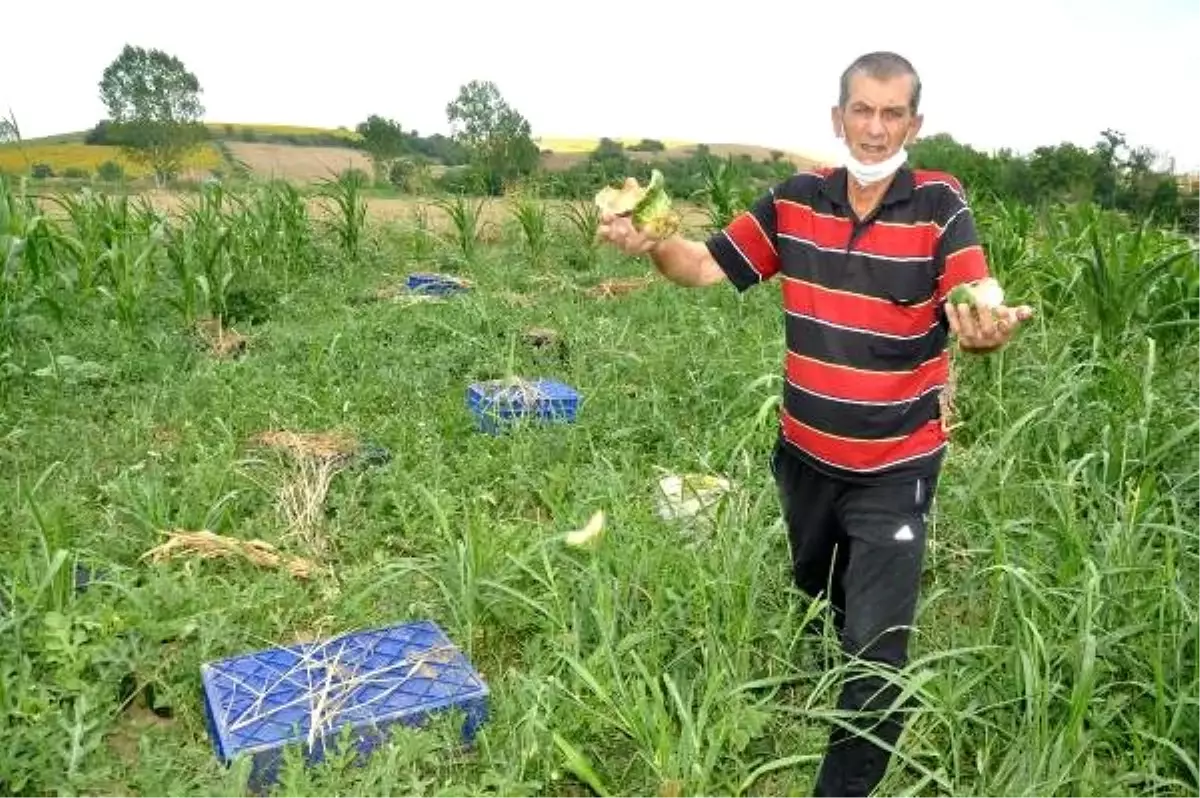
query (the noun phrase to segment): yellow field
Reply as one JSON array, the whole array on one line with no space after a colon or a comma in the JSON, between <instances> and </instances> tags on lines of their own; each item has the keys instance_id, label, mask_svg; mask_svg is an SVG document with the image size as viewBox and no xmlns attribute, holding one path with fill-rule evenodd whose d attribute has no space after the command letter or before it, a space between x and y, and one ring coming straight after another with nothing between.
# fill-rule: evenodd
<instances>
[{"instance_id":1,"label":"yellow field","mask_svg":"<svg viewBox=\"0 0 1200 798\"><path fill-rule=\"evenodd\" d=\"M226 128L232 128L236 136L247 129L256 134L273 135L306 136L327 135L356 141L360 136L354 131L346 129L336 129L306 126L266 124L245 124L237 123L205 122L206 126L216 134L226 134Z\"/></svg>"},{"instance_id":2,"label":"yellow field","mask_svg":"<svg viewBox=\"0 0 1200 798\"><path fill-rule=\"evenodd\" d=\"M111 160L121 164L127 177L140 177L151 174L151 170L131 161L124 155L119 147L107 145L88 145L81 143L66 143L62 144L26 144L22 147L14 144L0 145L0 171L11 172L24 172L29 164L47 163L57 176L65 170L71 168L79 168L93 174L102 163ZM222 166L222 156L212 145L206 145L185 162L185 171L205 172Z\"/></svg>"},{"instance_id":3,"label":"yellow field","mask_svg":"<svg viewBox=\"0 0 1200 798\"><path fill-rule=\"evenodd\" d=\"M575 138L546 137L533 139L540 149L548 149L556 153L572 154L577 153L590 153L598 146L600 138ZM695 143L681 140L659 139L666 148L692 147ZM636 138L618 138L612 139L627 147L638 144L642 140L641 136Z\"/></svg>"}]
</instances>

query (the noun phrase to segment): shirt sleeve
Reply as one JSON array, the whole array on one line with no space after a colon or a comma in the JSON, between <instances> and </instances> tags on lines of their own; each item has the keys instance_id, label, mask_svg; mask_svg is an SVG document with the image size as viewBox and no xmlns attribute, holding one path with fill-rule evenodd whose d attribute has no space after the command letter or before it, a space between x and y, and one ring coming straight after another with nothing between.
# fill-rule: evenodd
<instances>
[{"instance_id":1,"label":"shirt sleeve","mask_svg":"<svg viewBox=\"0 0 1200 798\"><path fill-rule=\"evenodd\" d=\"M973 282L990 276L990 271L984 251L979 240L973 214L965 201L959 194L952 194L953 199L948 203L947 220L942 224L937 246L938 285L937 290L937 301L940 306L957 285Z\"/></svg>"},{"instance_id":2,"label":"shirt sleeve","mask_svg":"<svg viewBox=\"0 0 1200 798\"><path fill-rule=\"evenodd\" d=\"M780 260L778 255L775 193L773 189L758 198L750 208L736 216L729 224L709 237L706 244L711 255L740 293L774 276L780 270Z\"/></svg>"}]
</instances>

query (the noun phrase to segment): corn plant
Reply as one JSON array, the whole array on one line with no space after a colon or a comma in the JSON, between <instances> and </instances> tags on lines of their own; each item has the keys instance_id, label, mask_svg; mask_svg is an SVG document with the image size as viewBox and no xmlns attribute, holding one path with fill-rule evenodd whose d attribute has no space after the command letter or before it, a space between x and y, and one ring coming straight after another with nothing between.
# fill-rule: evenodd
<instances>
[{"instance_id":1,"label":"corn plant","mask_svg":"<svg viewBox=\"0 0 1200 798\"><path fill-rule=\"evenodd\" d=\"M975 215L979 232L992 272L1001 283L1022 293L1037 282L1028 277L1029 271L1024 268L1030 255L1030 240L1035 230L1036 218L1032 209L1025 205L1012 201L983 201L975 204Z\"/></svg>"},{"instance_id":2,"label":"corn plant","mask_svg":"<svg viewBox=\"0 0 1200 798\"><path fill-rule=\"evenodd\" d=\"M113 303L117 320L129 330L135 329L146 311L144 298L153 286L156 273L155 258L166 236L165 227L157 227L147 236L141 236L129 231L117 236L100 256L99 261L108 274L112 284L98 287L98 291Z\"/></svg>"},{"instance_id":3,"label":"corn plant","mask_svg":"<svg viewBox=\"0 0 1200 798\"><path fill-rule=\"evenodd\" d=\"M459 252L466 263L473 263L477 252L477 248L486 224L483 218L483 211L486 201L482 199L470 200L463 195L455 195L451 198L439 198L433 201L433 205L446 213L451 224L450 242Z\"/></svg>"},{"instance_id":4,"label":"corn plant","mask_svg":"<svg viewBox=\"0 0 1200 798\"><path fill-rule=\"evenodd\" d=\"M327 202L331 216L329 222L342 253L352 262L357 262L361 255L361 247L366 224L366 203L363 191L367 184L366 177L357 170L347 170L335 179L324 178L319 184L319 193Z\"/></svg>"},{"instance_id":5,"label":"corn plant","mask_svg":"<svg viewBox=\"0 0 1200 798\"><path fill-rule=\"evenodd\" d=\"M1150 229L1145 221L1136 230L1103 237L1096 224L1087 230L1088 251L1074 254L1080 267L1073 281L1074 295L1103 343L1110 345L1118 344L1132 324L1150 334L1157 334L1179 325L1194 326L1197 318L1196 273L1196 248L1184 239L1173 239L1162 233Z\"/></svg>"},{"instance_id":6,"label":"corn plant","mask_svg":"<svg viewBox=\"0 0 1200 798\"><path fill-rule=\"evenodd\" d=\"M422 203L417 203L412 212L413 223L411 233L408 239L410 257L417 262L423 262L431 258L435 250L436 238L430 222L428 207Z\"/></svg>"},{"instance_id":7,"label":"corn plant","mask_svg":"<svg viewBox=\"0 0 1200 798\"><path fill-rule=\"evenodd\" d=\"M593 202L569 202L564 204L561 215L571 233L571 240L573 247L573 258L583 269L592 269L596 264L600 248L599 231L601 216L600 211Z\"/></svg>"},{"instance_id":8,"label":"corn plant","mask_svg":"<svg viewBox=\"0 0 1200 798\"><path fill-rule=\"evenodd\" d=\"M67 277L75 294L85 297L93 292L97 283L96 267L100 260L100 256L113 241L114 231L126 228L124 215L128 202L128 197L111 198L85 189L74 195L55 195L50 199L67 213L74 235L63 235L60 241L71 272Z\"/></svg>"},{"instance_id":9,"label":"corn plant","mask_svg":"<svg viewBox=\"0 0 1200 798\"><path fill-rule=\"evenodd\" d=\"M541 266L551 241L551 231L548 221L548 215L542 202L535 197L518 194L513 197L510 212L522 235L522 244L532 266L536 268Z\"/></svg>"},{"instance_id":10,"label":"corn plant","mask_svg":"<svg viewBox=\"0 0 1200 798\"><path fill-rule=\"evenodd\" d=\"M10 187L7 177L0 175L0 338L11 334L20 319L30 314L35 305L47 303L47 278L54 273L54 241L57 231L26 191L24 178L19 193Z\"/></svg>"},{"instance_id":11,"label":"corn plant","mask_svg":"<svg viewBox=\"0 0 1200 798\"><path fill-rule=\"evenodd\" d=\"M702 161L702 173L703 187L693 194L693 198L701 203L708 218L708 227L713 230L720 229L727 225L740 213L748 208L753 201L753 192L731 155L724 159L706 158Z\"/></svg>"},{"instance_id":12,"label":"corn plant","mask_svg":"<svg viewBox=\"0 0 1200 798\"><path fill-rule=\"evenodd\" d=\"M225 318L228 292L238 270L233 246L234 220L226 213L227 192L219 183L205 187L198 199L185 210L181 227L172 229L168 236L167 255L179 284L180 294L175 304L187 323L194 321L199 314Z\"/></svg>"},{"instance_id":13,"label":"corn plant","mask_svg":"<svg viewBox=\"0 0 1200 798\"><path fill-rule=\"evenodd\" d=\"M249 195L235 199L241 211L229 221L235 229L234 239L237 245L237 258L246 274L279 277L286 287L297 274L309 269L315 260L315 248L307 208L303 198L296 187L282 181L259 187Z\"/></svg>"}]
</instances>

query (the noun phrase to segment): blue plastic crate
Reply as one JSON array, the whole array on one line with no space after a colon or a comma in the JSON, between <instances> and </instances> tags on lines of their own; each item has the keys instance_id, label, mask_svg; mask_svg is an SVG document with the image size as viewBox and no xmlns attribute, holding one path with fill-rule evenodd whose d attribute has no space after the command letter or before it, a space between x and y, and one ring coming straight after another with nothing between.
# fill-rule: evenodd
<instances>
[{"instance_id":1,"label":"blue plastic crate","mask_svg":"<svg viewBox=\"0 0 1200 798\"><path fill-rule=\"evenodd\" d=\"M497 434L521 421L572 423L576 420L580 401L579 393L568 385L554 380L537 379L525 381L519 385L499 380L472 384L467 388L467 406L475 417L479 429L492 434Z\"/></svg>"},{"instance_id":2,"label":"blue plastic crate","mask_svg":"<svg viewBox=\"0 0 1200 798\"><path fill-rule=\"evenodd\" d=\"M468 280L450 275L434 273L413 273L408 276L406 286L409 291L416 293L442 295L466 291L470 290L471 284Z\"/></svg>"},{"instance_id":3,"label":"blue plastic crate","mask_svg":"<svg viewBox=\"0 0 1200 798\"><path fill-rule=\"evenodd\" d=\"M286 745L299 743L309 764L323 760L326 746L333 745L348 724L361 759L384 740L391 724L418 725L435 712L458 708L466 713L462 734L469 744L488 715L488 687L461 652L432 621L421 621L381 629L349 633L329 640L268 649L201 665L206 723L218 759L225 765L241 754L252 757L251 786L258 791L276 780Z\"/></svg>"}]
</instances>

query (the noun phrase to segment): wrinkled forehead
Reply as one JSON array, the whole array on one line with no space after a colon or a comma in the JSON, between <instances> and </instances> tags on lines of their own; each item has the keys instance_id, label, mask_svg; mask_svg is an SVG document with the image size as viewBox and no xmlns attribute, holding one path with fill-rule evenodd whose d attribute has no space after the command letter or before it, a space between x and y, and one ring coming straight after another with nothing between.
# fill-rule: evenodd
<instances>
[{"instance_id":1,"label":"wrinkled forehead","mask_svg":"<svg viewBox=\"0 0 1200 798\"><path fill-rule=\"evenodd\" d=\"M875 77L858 71L850 77L847 107L860 107L876 109L905 108L909 106L914 87L912 75L907 74L885 77Z\"/></svg>"}]
</instances>

